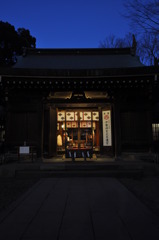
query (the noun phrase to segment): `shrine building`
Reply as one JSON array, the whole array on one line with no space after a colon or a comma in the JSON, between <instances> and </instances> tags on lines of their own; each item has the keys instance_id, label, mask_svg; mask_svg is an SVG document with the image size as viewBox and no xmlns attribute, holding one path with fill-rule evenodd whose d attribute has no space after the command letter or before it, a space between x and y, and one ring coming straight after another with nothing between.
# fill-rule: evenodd
<instances>
[{"instance_id":1,"label":"shrine building","mask_svg":"<svg viewBox=\"0 0 159 240\"><path fill-rule=\"evenodd\" d=\"M15 147L25 146L34 147L39 159L61 156L64 160L70 159L74 160L83 159L87 160L95 157L98 162L98 156L111 156L117 159L125 152L150 152L158 146L159 132L159 97L158 93L159 83L159 66L144 66L136 55L133 47L129 48L121 48L107 49L103 48L89 49L26 49L22 56L17 57L17 62L10 67L0 68L0 81L1 103L1 122L0 126L1 138L5 143L5 151L12 151Z\"/></svg>"}]
</instances>

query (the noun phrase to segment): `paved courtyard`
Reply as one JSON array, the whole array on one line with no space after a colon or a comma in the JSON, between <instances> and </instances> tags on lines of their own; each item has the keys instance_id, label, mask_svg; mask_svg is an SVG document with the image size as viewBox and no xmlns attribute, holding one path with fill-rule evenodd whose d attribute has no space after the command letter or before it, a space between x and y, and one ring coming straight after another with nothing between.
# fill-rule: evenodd
<instances>
[{"instance_id":1,"label":"paved courtyard","mask_svg":"<svg viewBox=\"0 0 159 240\"><path fill-rule=\"evenodd\" d=\"M0 239L3 240L58 240L115 240L142 240L159 239L159 219L117 180L112 178L84 178L50 178L42 179L37 183L19 199L4 210L0 212Z\"/></svg>"}]
</instances>

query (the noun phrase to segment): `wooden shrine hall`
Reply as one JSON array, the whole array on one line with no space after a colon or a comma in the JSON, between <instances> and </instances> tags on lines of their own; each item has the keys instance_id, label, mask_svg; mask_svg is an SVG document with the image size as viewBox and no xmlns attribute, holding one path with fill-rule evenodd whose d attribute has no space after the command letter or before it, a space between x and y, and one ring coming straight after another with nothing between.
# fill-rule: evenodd
<instances>
[{"instance_id":1,"label":"wooden shrine hall","mask_svg":"<svg viewBox=\"0 0 159 240\"><path fill-rule=\"evenodd\" d=\"M101 48L93 49L25 49L22 56L17 57L17 62L11 67L0 68L0 82L1 104L1 124L0 132L5 144L5 151L11 151L16 147L21 147L21 151L25 150L23 147L27 146L35 148L39 158L47 158L62 155L73 160L80 158L91 158L94 154L118 157L124 152L148 152L157 147L159 136L159 98L158 94L159 82L159 66L144 66L135 54L135 47L130 48L108 49Z\"/></svg>"}]
</instances>

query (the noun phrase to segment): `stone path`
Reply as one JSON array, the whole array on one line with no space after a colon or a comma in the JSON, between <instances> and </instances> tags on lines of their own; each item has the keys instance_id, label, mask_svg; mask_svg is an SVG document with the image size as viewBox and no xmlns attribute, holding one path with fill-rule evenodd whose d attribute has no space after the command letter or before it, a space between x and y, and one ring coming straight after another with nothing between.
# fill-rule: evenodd
<instances>
[{"instance_id":1,"label":"stone path","mask_svg":"<svg viewBox=\"0 0 159 240\"><path fill-rule=\"evenodd\" d=\"M159 239L159 219L149 211L149 209L138 200L121 184L116 179L110 178L84 178L58 178L42 179L19 199L2 212L0 212L0 239L3 240L85 240L117 240L142 240Z\"/></svg>"}]
</instances>

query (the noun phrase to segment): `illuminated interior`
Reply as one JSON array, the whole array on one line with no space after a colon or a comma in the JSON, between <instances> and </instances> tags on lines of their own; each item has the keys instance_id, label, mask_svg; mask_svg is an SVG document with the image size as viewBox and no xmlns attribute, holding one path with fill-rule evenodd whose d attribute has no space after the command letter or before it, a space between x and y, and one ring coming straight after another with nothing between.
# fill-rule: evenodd
<instances>
[{"instance_id":1,"label":"illuminated interior","mask_svg":"<svg viewBox=\"0 0 159 240\"><path fill-rule=\"evenodd\" d=\"M67 150L65 149L73 148L80 149L89 148L87 147L92 148L93 152L97 152L100 150L99 135L99 112L95 110L63 110L58 110L57 115L57 153L63 153Z\"/></svg>"}]
</instances>

